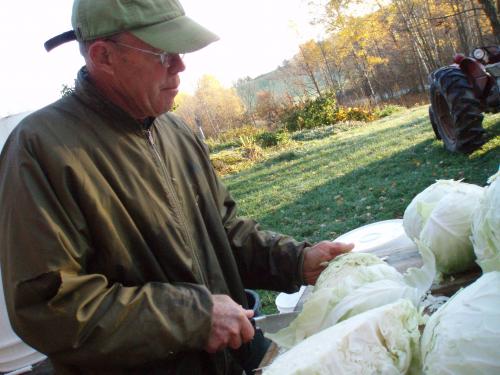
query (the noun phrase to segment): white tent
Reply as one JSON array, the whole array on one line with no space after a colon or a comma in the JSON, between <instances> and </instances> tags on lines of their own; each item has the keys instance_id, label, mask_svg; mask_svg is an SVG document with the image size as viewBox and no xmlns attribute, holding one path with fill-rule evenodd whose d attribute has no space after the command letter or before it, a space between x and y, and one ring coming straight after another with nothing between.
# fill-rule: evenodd
<instances>
[{"instance_id":1,"label":"white tent","mask_svg":"<svg viewBox=\"0 0 500 375\"><path fill-rule=\"evenodd\" d=\"M19 122L32 112L28 111L17 114L8 116L0 119L0 150L2 149L11 131L16 127Z\"/></svg>"},{"instance_id":2,"label":"white tent","mask_svg":"<svg viewBox=\"0 0 500 375\"><path fill-rule=\"evenodd\" d=\"M14 371L19 374L20 372L14 370L28 369L34 364L46 358L45 356L23 342L13 331L8 317L2 284L1 271L0 273L0 372ZM2 148L10 133L22 119L32 112L22 113L6 117L0 119L0 151Z\"/></svg>"},{"instance_id":3,"label":"white tent","mask_svg":"<svg viewBox=\"0 0 500 375\"><path fill-rule=\"evenodd\" d=\"M13 331L8 317L2 285L1 272L0 273L0 372L5 372L17 370L28 367L45 359L45 356L23 342Z\"/></svg>"}]
</instances>

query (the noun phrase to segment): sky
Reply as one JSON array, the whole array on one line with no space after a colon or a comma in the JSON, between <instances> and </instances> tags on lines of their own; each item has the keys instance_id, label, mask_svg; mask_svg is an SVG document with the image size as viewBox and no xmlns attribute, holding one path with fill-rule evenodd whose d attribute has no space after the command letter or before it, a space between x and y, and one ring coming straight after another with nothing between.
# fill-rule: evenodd
<instances>
[{"instance_id":1,"label":"sky","mask_svg":"<svg viewBox=\"0 0 500 375\"><path fill-rule=\"evenodd\" d=\"M298 45L308 39L321 37L321 29L310 25L313 15L305 0L181 0L187 15L219 35L220 40L199 51L185 56L186 71L181 74L181 91L193 93L200 78L205 74L214 75L224 86L229 87L239 78L249 76L253 78L275 69L284 61L298 52ZM46 40L71 28L71 16L72 0L0 0L0 117L37 109L58 99L63 85L73 85L78 69L84 64L76 42L67 43L47 53L42 46Z\"/></svg>"}]
</instances>

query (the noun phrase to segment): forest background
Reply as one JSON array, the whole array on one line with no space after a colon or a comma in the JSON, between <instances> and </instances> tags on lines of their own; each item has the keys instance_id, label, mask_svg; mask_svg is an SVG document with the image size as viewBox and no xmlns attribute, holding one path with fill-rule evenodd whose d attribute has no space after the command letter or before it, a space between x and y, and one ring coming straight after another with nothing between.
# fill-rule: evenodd
<instances>
[{"instance_id":1,"label":"forest background","mask_svg":"<svg viewBox=\"0 0 500 375\"><path fill-rule=\"evenodd\" d=\"M331 0L326 2L308 1L308 7L320 8L320 16L314 21L324 27L326 37L321 40L310 40L300 45L297 54L285 61L274 71L255 78L241 77L231 88L223 87L215 77L207 75L201 78L193 95L181 92L176 101L176 110L195 130L203 132L207 138L220 140L226 133L237 134L239 129L248 134L248 127L262 131L298 130L345 120L369 120L377 117L377 112L392 104L409 107L427 102L428 76L433 70L452 63L455 53L469 54L474 47L498 44L500 40L499 0ZM375 11L365 14L359 11L368 5L375 5Z\"/></svg>"}]
</instances>

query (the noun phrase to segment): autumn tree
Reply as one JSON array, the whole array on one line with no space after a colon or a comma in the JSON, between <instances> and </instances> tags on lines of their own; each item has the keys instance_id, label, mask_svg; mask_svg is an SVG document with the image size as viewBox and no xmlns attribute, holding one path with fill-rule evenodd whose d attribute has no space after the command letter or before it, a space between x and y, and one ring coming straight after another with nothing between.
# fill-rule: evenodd
<instances>
[{"instance_id":1,"label":"autumn tree","mask_svg":"<svg viewBox=\"0 0 500 375\"><path fill-rule=\"evenodd\" d=\"M177 107L176 112L184 118L194 130L201 126L206 136L213 136L219 134L223 131L242 125L244 110L244 106L240 98L234 88L225 88L221 84L214 76L206 75L199 80L197 88L193 96L187 95L183 95L176 101Z\"/></svg>"},{"instance_id":2,"label":"autumn tree","mask_svg":"<svg viewBox=\"0 0 500 375\"><path fill-rule=\"evenodd\" d=\"M262 117L266 112L263 108L284 99L290 104L312 97L322 96L325 92L336 93L337 102L346 105L356 105L368 102L377 104L381 100L397 100L408 93L420 93L427 96L429 74L437 68L451 64L456 53L470 53L475 46L494 44L499 36L497 25L499 0L307 0L323 8L323 13L318 19L328 33L321 41L310 40L300 45L297 54L283 64L272 77L280 77L287 87L285 92L265 89L256 103Z\"/></svg>"},{"instance_id":3,"label":"autumn tree","mask_svg":"<svg viewBox=\"0 0 500 375\"><path fill-rule=\"evenodd\" d=\"M272 125L278 121L280 113L280 106L279 102L275 97L270 91L261 91L257 93L256 113L259 119L265 121L268 125Z\"/></svg>"},{"instance_id":4,"label":"autumn tree","mask_svg":"<svg viewBox=\"0 0 500 375\"><path fill-rule=\"evenodd\" d=\"M258 89L254 80L248 76L247 77L238 79L234 87L238 95L242 100L244 104L246 117L255 125L256 121L256 114L255 116L256 109L256 105Z\"/></svg>"}]
</instances>

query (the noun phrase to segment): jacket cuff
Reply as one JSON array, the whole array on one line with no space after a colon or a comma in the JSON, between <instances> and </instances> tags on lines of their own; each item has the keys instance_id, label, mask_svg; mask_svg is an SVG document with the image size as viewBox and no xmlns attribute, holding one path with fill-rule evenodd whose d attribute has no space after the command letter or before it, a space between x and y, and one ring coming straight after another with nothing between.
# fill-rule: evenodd
<instances>
[{"instance_id":1,"label":"jacket cuff","mask_svg":"<svg viewBox=\"0 0 500 375\"><path fill-rule=\"evenodd\" d=\"M301 251L300 251L297 264L297 273L296 271L297 277L297 281L298 287L303 286L301 285L306 285L306 282L304 276L304 268L303 270L304 265L304 261L305 253L310 250L311 246L308 242Z\"/></svg>"},{"instance_id":2,"label":"jacket cuff","mask_svg":"<svg viewBox=\"0 0 500 375\"><path fill-rule=\"evenodd\" d=\"M191 328L186 327L191 334L186 339L187 346L193 349L204 349L208 341L211 329L212 321L213 300L210 292L204 285L188 284L183 284L189 287L193 295L192 299L193 303L191 310ZM193 327L197 321L196 328Z\"/></svg>"}]
</instances>

